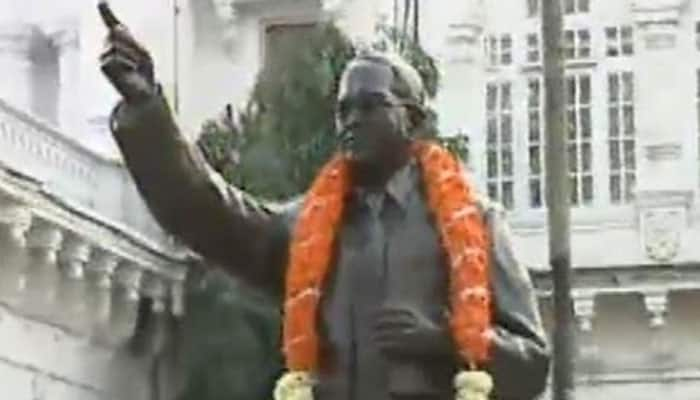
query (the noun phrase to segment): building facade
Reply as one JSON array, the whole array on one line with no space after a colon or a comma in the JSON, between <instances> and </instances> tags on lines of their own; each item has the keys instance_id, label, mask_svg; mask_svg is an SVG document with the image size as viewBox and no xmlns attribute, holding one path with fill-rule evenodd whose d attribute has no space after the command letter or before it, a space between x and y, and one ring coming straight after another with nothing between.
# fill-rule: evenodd
<instances>
[{"instance_id":1,"label":"building facade","mask_svg":"<svg viewBox=\"0 0 700 400\"><path fill-rule=\"evenodd\" d=\"M183 314L183 293L190 257L153 221L107 136L106 118L117 96L102 89L91 41L97 42L96 35L88 34L92 18L75 2L63 4L47 1L7 1L0 1L0 145L0 384L4 397L14 399L149 399L172 398L170 376L174 363L170 349L176 332L172 327Z\"/></svg>"},{"instance_id":2,"label":"building facade","mask_svg":"<svg viewBox=\"0 0 700 400\"><path fill-rule=\"evenodd\" d=\"M582 398L695 398L700 391L700 353L693 339L698 323L692 312L700 300L698 277L700 254L694 244L698 233L698 27L700 1L629 1L563 0L564 26L562 49L565 59L566 127L572 224L571 248L574 271L574 312L578 321L578 395ZM541 298L543 313L551 325L551 291L546 252L548 239L545 222L544 151L542 41L540 35L540 1L484 2L480 37L482 78L479 128L474 135L472 153L480 155L473 166L485 191L509 210L514 240L523 260L532 269Z\"/></svg>"}]
</instances>

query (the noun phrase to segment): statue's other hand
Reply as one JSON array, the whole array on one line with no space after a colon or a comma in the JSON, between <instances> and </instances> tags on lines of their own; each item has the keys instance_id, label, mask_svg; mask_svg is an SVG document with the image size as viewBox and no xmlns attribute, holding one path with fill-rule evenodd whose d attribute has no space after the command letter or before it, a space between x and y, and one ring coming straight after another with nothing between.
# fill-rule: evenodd
<instances>
[{"instance_id":1,"label":"statue's other hand","mask_svg":"<svg viewBox=\"0 0 700 400\"><path fill-rule=\"evenodd\" d=\"M154 94L156 90L154 75L153 61L149 53L132 35L114 14L106 1L101 1L98 10L103 21L108 30L105 47L99 58L102 71L109 81L127 102L137 102Z\"/></svg>"},{"instance_id":2,"label":"statue's other hand","mask_svg":"<svg viewBox=\"0 0 700 400\"><path fill-rule=\"evenodd\" d=\"M379 310L374 317L373 330L373 338L380 350L391 356L409 356L413 357L442 356L451 351L451 341L447 330L443 327L438 325L419 312L408 307L386 307Z\"/></svg>"}]
</instances>

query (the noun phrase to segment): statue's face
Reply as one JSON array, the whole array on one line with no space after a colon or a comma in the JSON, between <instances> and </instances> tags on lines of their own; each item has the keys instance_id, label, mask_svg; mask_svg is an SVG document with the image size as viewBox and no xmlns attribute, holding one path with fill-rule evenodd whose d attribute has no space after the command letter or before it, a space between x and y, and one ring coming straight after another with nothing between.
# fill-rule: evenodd
<instances>
[{"instance_id":1,"label":"statue's face","mask_svg":"<svg viewBox=\"0 0 700 400\"><path fill-rule=\"evenodd\" d=\"M344 73L340 83L336 116L337 129L341 136L342 147L355 162L375 165L379 164L406 142L405 138L409 123L407 110L391 90L394 76L390 66L369 60L356 60L351 63Z\"/></svg>"}]
</instances>

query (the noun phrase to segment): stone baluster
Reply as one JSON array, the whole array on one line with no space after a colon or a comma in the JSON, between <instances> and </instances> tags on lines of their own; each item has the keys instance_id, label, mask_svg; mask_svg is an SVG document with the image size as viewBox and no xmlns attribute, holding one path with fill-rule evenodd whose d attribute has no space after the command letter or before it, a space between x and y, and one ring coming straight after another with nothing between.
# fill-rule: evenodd
<instances>
[{"instance_id":1,"label":"stone baluster","mask_svg":"<svg viewBox=\"0 0 700 400\"><path fill-rule=\"evenodd\" d=\"M651 328L657 329L663 327L665 324L665 317L667 310L667 302L668 304L667 292L663 290L651 290L643 293L644 299L644 305L649 317L649 324Z\"/></svg>"},{"instance_id":2,"label":"stone baluster","mask_svg":"<svg viewBox=\"0 0 700 400\"><path fill-rule=\"evenodd\" d=\"M57 256L63 241L63 231L51 221L40 219L34 221L27 234L27 266L24 270L24 276L26 280L26 289L21 302L25 312L31 315L40 317L54 314L57 289L60 279L60 275L57 263Z\"/></svg>"},{"instance_id":3,"label":"stone baluster","mask_svg":"<svg viewBox=\"0 0 700 400\"><path fill-rule=\"evenodd\" d=\"M118 286L113 293L112 311L109 338L111 343L116 344L123 343L132 337L137 322L143 277L143 268L133 262L127 261L123 261L118 267L115 273L116 282Z\"/></svg>"},{"instance_id":4,"label":"stone baluster","mask_svg":"<svg viewBox=\"0 0 700 400\"><path fill-rule=\"evenodd\" d=\"M173 281L170 285L170 291L171 311L174 316L178 318L182 317L185 313L185 284L184 279L180 280Z\"/></svg>"},{"instance_id":5,"label":"stone baluster","mask_svg":"<svg viewBox=\"0 0 700 400\"><path fill-rule=\"evenodd\" d=\"M595 316L595 292L588 290L576 290L573 292L574 310L574 314L577 321L579 330L578 339L578 345L579 361L586 363L590 366L590 364L596 362L599 356L599 349L593 334L593 320Z\"/></svg>"},{"instance_id":6,"label":"stone baluster","mask_svg":"<svg viewBox=\"0 0 700 400\"><path fill-rule=\"evenodd\" d=\"M87 284L85 278L85 269L90 257L91 251L91 245L75 235L71 233L65 240L62 251L59 255L59 263L62 274L61 277L58 297L62 312L60 318L64 326L76 332L83 333L87 333L91 322L87 312Z\"/></svg>"},{"instance_id":7,"label":"stone baluster","mask_svg":"<svg viewBox=\"0 0 700 400\"><path fill-rule=\"evenodd\" d=\"M142 319L138 325L138 330L135 334L136 342L141 351L146 351L152 354L159 354L163 349L166 343L168 334L168 327L167 325L169 318L167 303L168 293L168 284L164 278L154 273L148 272L143 279L143 287L142 291L143 295L150 299L150 309L148 313L144 313L138 317Z\"/></svg>"},{"instance_id":8,"label":"stone baluster","mask_svg":"<svg viewBox=\"0 0 700 400\"><path fill-rule=\"evenodd\" d=\"M653 362L659 366L664 363L672 361L673 346L669 336L667 330L663 329L666 325L666 317L668 310L668 291L661 289L656 290L648 290L642 293L644 302L644 306L649 318L649 324L651 331L650 349Z\"/></svg>"},{"instance_id":9,"label":"stone baluster","mask_svg":"<svg viewBox=\"0 0 700 400\"><path fill-rule=\"evenodd\" d=\"M595 296L593 292L587 291L575 291L573 295L574 305L574 312L580 332L592 332L592 321L595 315Z\"/></svg>"},{"instance_id":10,"label":"stone baluster","mask_svg":"<svg viewBox=\"0 0 700 400\"><path fill-rule=\"evenodd\" d=\"M26 244L25 234L30 227L32 215L30 209L19 201L0 196L0 301L10 305L15 305L19 297L22 286L21 279L23 270L25 266Z\"/></svg>"},{"instance_id":11,"label":"stone baluster","mask_svg":"<svg viewBox=\"0 0 700 400\"><path fill-rule=\"evenodd\" d=\"M109 328L111 315L112 301L113 275L120 259L112 253L101 249L95 249L85 271L87 280L87 314L90 318L91 335L93 340L100 343L105 336Z\"/></svg>"}]
</instances>

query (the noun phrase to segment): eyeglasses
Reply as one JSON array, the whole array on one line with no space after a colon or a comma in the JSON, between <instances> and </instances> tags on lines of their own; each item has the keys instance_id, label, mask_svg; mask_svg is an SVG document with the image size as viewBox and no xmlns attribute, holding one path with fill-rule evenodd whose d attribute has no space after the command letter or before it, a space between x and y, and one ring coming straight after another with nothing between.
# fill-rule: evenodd
<instances>
[{"instance_id":1,"label":"eyeglasses","mask_svg":"<svg viewBox=\"0 0 700 400\"><path fill-rule=\"evenodd\" d=\"M382 108L401 107L407 105L406 103L398 102L382 93L369 93L351 97L344 98L339 101L336 108L336 114L340 117L346 116L350 110L357 109L363 112L371 112Z\"/></svg>"}]
</instances>

